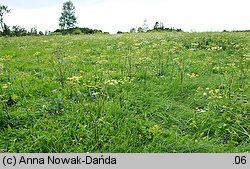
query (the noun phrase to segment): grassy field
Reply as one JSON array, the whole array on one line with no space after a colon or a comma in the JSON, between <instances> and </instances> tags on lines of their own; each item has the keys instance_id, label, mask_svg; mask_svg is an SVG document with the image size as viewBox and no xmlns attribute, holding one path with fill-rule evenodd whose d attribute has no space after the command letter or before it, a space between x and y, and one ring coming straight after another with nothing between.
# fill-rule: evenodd
<instances>
[{"instance_id":1,"label":"grassy field","mask_svg":"<svg viewBox=\"0 0 250 169\"><path fill-rule=\"evenodd\" d=\"M224 33L147 33L137 34L103 35L53 36L0 38L0 152L127 152L132 153L143 152L177 152L181 153L196 152L250 152L249 75L250 49L250 33Z\"/></svg>"}]
</instances>

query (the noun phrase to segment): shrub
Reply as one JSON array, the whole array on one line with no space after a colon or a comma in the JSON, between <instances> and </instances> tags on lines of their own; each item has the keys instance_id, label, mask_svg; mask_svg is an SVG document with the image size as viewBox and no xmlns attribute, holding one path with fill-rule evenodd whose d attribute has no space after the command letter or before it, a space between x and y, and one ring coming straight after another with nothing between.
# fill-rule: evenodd
<instances>
[{"instance_id":1,"label":"shrub","mask_svg":"<svg viewBox=\"0 0 250 169\"><path fill-rule=\"evenodd\" d=\"M72 34L77 35L81 34L82 33L80 29L75 29Z\"/></svg>"}]
</instances>

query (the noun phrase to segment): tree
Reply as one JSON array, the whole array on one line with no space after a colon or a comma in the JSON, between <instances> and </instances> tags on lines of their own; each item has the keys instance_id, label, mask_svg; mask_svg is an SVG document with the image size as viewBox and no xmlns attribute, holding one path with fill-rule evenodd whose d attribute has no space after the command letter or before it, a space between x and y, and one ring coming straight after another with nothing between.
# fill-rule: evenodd
<instances>
[{"instance_id":1,"label":"tree","mask_svg":"<svg viewBox=\"0 0 250 169\"><path fill-rule=\"evenodd\" d=\"M140 33L144 32L143 28L141 27L140 26L137 30L138 33Z\"/></svg>"},{"instance_id":2,"label":"tree","mask_svg":"<svg viewBox=\"0 0 250 169\"><path fill-rule=\"evenodd\" d=\"M3 31L3 35L10 35L11 34L11 30L10 30L9 26L8 26L4 23Z\"/></svg>"},{"instance_id":3,"label":"tree","mask_svg":"<svg viewBox=\"0 0 250 169\"><path fill-rule=\"evenodd\" d=\"M50 34L50 31L46 30L45 31L44 35L46 36Z\"/></svg>"},{"instance_id":4,"label":"tree","mask_svg":"<svg viewBox=\"0 0 250 169\"><path fill-rule=\"evenodd\" d=\"M75 7L72 2L72 1L68 0L70 1L65 2L63 5L61 16L59 19L59 25L62 30L66 29L73 28L77 22L76 19L77 19L75 15Z\"/></svg>"},{"instance_id":5,"label":"tree","mask_svg":"<svg viewBox=\"0 0 250 169\"><path fill-rule=\"evenodd\" d=\"M162 22L156 22L154 28L154 30L163 30L164 28L164 26Z\"/></svg>"},{"instance_id":6,"label":"tree","mask_svg":"<svg viewBox=\"0 0 250 169\"><path fill-rule=\"evenodd\" d=\"M42 36L45 34L41 31L39 31L39 35Z\"/></svg>"},{"instance_id":7,"label":"tree","mask_svg":"<svg viewBox=\"0 0 250 169\"><path fill-rule=\"evenodd\" d=\"M37 28L38 27L35 26L31 27L30 34L31 35L35 35L35 37L38 33L37 32Z\"/></svg>"},{"instance_id":8,"label":"tree","mask_svg":"<svg viewBox=\"0 0 250 169\"><path fill-rule=\"evenodd\" d=\"M8 6L0 5L0 24L4 35L8 35L9 29L9 28L4 22L4 18L7 13L10 13L10 9L9 11Z\"/></svg>"},{"instance_id":9,"label":"tree","mask_svg":"<svg viewBox=\"0 0 250 169\"><path fill-rule=\"evenodd\" d=\"M159 22L156 22L154 28L156 30L157 30L159 26Z\"/></svg>"},{"instance_id":10,"label":"tree","mask_svg":"<svg viewBox=\"0 0 250 169\"><path fill-rule=\"evenodd\" d=\"M136 28L132 28L130 31L130 33L136 33Z\"/></svg>"},{"instance_id":11,"label":"tree","mask_svg":"<svg viewBox=\"0 0 250 169\"><path fill-rule=\"evenodd\" d=\"M19 27L21 26L15 25L17 26L13 26L12 29L12 35L15 36L26 36L27 32L25 29L26 28Z\"/></svg>"}]
</instances>

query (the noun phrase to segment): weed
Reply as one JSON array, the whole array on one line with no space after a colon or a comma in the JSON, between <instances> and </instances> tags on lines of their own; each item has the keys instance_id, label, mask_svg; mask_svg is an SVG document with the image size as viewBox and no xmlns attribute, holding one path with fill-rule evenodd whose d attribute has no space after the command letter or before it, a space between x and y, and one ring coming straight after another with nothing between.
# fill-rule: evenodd
<instances>
[{"instance_id":1,"label":"weed","mask_svg":"<svg viewBox=\"0 0 250 169\"><path fill-rule=\"evenodd\" d=\"M65 82L67 78L66 76L68 68L64 59L65 59L66 56L64 51L60 49L60 50L55 51L54 53L54 57L52 58L50 63L55 75L56 75L56 82L57 80L61 87L61 89L63 89L65 88Z\"/></svg>"}]
</instances>

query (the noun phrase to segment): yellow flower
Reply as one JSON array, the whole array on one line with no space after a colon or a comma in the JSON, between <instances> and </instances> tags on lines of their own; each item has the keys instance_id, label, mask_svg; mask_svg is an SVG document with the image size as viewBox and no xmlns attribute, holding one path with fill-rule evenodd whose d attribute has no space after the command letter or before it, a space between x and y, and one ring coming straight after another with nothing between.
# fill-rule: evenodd
<instances>
[{"instance_id":1,"label":"yellow flower","mask_svg":"<svg viewBox=\"0 0 250 169\"><path fill-rule=\"evenodd\" d=\"M149 130L149 132L155 135L158 133L159 133L160 127L157 125L152 126Z\"/></svg>"},{"instance_id":2,"label":"yellow flower","mask_svg":"<svg viewBox=\"0 0 250 169\"><path fill-rule=\"evenodd\" d=\"M11 97L13 100L17 100L18 96L16 94L12 94Z\"/></svg>"}]
</instances>

